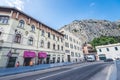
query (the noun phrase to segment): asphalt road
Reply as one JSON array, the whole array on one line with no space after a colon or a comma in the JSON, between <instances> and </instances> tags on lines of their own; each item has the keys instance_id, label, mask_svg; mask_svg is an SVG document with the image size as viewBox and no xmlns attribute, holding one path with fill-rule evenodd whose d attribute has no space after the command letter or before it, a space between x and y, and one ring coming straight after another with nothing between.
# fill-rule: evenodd
<instances>
[{"instance_id":1,"label":"asphalt road","mask_svg":"<svg viewBox=\"0 0 120 80\"><path fill-rule=\"evenodd\" d=\"M93 76L94 76L100 72L105 68L111 65L112 64L100 63L99 64L95 64L82 67L78 66L68 67L61 67L61 69L53 71L51 71L46 73L38 74L34 75L34 74L30 76L27 76L19 78L11 79L12 80L88 80Z\"/></svg>"}]
</instances>

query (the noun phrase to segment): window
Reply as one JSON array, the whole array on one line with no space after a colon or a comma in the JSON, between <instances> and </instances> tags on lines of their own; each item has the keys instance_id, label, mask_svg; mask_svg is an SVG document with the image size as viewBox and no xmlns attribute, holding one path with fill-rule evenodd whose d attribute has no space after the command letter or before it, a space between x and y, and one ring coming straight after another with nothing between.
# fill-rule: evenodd
<instances>
[{"instance_id":1,"label":"window","mask_svg":"<svg viewBox=\"0 0 120 80\"><path fill-rule=\"evenodd\" d=\"M50 42L48 42L48 48L50 48Z\"/></svg>"},{"instance_id":2,"label":"window","mask_svg":"<svg viewBox=\"0 0 120 80\"><path fill-rule=\"evenodd\" d=\"M80 53L78 53L78 57L81 57Z\"/></svg>"},{"instance_id":3,"label":"window","mask_svg":"<svg viewBox=\"0 0 120 80\"><path fill-rule=\"evenodd\" d=\"M65 50L66 53L70 53L70 51L69 50Z\"/></svg>"},{"instance_id":4,"label":"window","mask_svg":"<svg viewBox=\"0 0 120 80\"><path fill-rule=\"evenodd\" d=\"M55 44L53 44L53 48L55 51Z\"/></svg>"},{"instance_id":5,"label":"window","mask_svg":"<svg viewBox=\"0 0 120 80\"><path fill-rule=\"evenodd\" d=\"M50 38L50 32L48 32L48 38Z\"/></svg>"},{"instance_id":6,"label":"window","mask_svg":"<svg viewBox=\"0 0 120 80\"><path fill-rule=\"evenodd\" d=\"M69 40L72 41L72 39L73 38L69 37Z\"/></svg>"},{"instance_id":7,"label":"window","mask_svg":"<svg viewBox=\"0 0 120 80\"><path fill-rule=\"evenodd\" d=\"M18 26L19 27L24 28L24 26L25 22L22 20L20 20Z\"/></svg>"},{"instance_id":8,"label":"window","mask_svg":"<svg viewBox=\"0 0 120 80\"><path fill-rule=\"evenodd\" d=\"M55 40L55 35L53 35L53 40Z\"/></svg>"},{"instance_id":9,"label":"window","mask_svg":"<svg viewBox=\"0 0 120 80\"><path fill-rule=\"evenodd\" d=\"M58 46L58 51L59 49L59 44Z\"/></svg>"},{"instance_id":10,"label":"window","mask_svg":"<svg viewBox=\"0 0 120 80\"><path fill-rule=\"evenodd\" d=\"M33 37L29 37L28 42L29 45L33 45Z\"/></svg>"},{"instance_id":11,"label":"window","mask_svg":"<svg viewBox=\"0 0 120 80\"><path fill-rule=\"evenodd\" d=\"M65 47L68 47L69 49L69 43L65 42Z\"/></svg>"},{"instance_id":12,"label":"window","mask_svg":"<svg viewBox=\"0 0 120 80\"><path fill-rule=\"evenodd\" d=\"M61 50L63 51L63 46L61 46Z\"/></svg>"},{"instance_id":13,"label":"window","mask_svg":"<svg viewBox=\"0 0 120 80\"><path fill-rule=\"evenodd\" d=\"M61 38L61 42L63 42L63 38Z\"/></svg>"},{"instance_id":14,"label":"window","mask_svg":"<svg viewBox=\"0 0 120 80\"><path fill-rule=\"evenodd\" d=\"M48 42L48 50L50 47L50 42Z\"/></svg>"},{"instance_id":15,"label":"window","mask_svg":"<svg viewBox=\"0 0 120 80\"><path fill-rule=\"evenodd\" d=\"M9 19L9 17L7 16L0 16L0 23L5 24L7 24Z\"/></svg>"},{"instance_id":16,"label":"window","mask_svg":"<svg viewBox=\"0 0 120 80\"><path fill-rule=\"evenodd\" d=\"M58 42L59 41L59 37L57 37Z\"/></svg>"},{"instance_id":17,"label":"window","mask_svg":"<svg viewBox=\"0 0 120 80\"><path fill-rule=\"evenodd\" d=\"M71 52L71 56L74 57L74 52Z\"/></svg>"},{"instance_id":18,"label":"window","mask_svg":"<svg viewBox=\"0 0 120 80\"><path fill-rule=\"evenodd\" d=\"M77 43L78 45L78 40Z\"/></svg>"},{"instance_id":19,"label":"window","mask_svg":"<svg viewBox=\"0 0 120 80\"><path fill-rule=\"evenodd\" d=\"M65 39L69 40L68 39L68 35L65 35Z\"/></svg>"},{"instance_id":20,"label":"window","mask_svg":"<svg viewBox=\"0 0 120 80\"><path fill-rule=\"evenodd\" d=\"M0 32L0 37L2 34L2 32Z\"/></svg>"},{"instance_id":21,"label":"window","mask_svg":"<svg viewBox=\"0 0 120 80\"><path fill-rule=\"evenodd\" d=\"M44 42L45 41L41 40L41 45L39 46L43 48L44 46Z\"/></svg>"},{"instance_id":22,"label":"window","mask_svg":"<svg viewBox=\"0 0 120 80\"><path fill-rule=\"evenodd\" d=\"M34 32L35 32L35 26L33 24L31 27L31 31Z\"/></svg>"},{"instance_id":23,"label":"window","mask_svg":"<svg viewBox=\"0 0 120 80\"><path fill-rule=\"evenodd\" d=\"M16 43L20 43L21 39L21 34L16 34L15 37L14 42Z\"/></svg>"},{"instance_id":24,"label":"window","mask_svg":"<svg viewBox=\"0 0 120 80\"><path fill-rule=\"evenodd\" d=\"M44 36L44 31L43 29L41 35Z\"/></svg>"},{"instance_id":25,"label":"window","mask_svg":"<svg viewBox=\"0 0 120 80\"><path fill-rule=\"evenodd\" d=\"M106 48L107 51L109 51L109 48Z\"/></svg>"},{"instance_id":26,"label":"window","mask_svg":"<svg viewBox=\"0 0 120 80\"><path fill-rule=\"evenodd\" d=\"M74 49L76 49L76 46L74 44Z\"/></svg>"},{"instance_id":27,"label":"window","mask_svg":"<svg viewBox=\"0 0 120 80\"><path fill-rule=\"evenodd\" d=\"M73 49L73 44L70 44L70 48Z\"/></svg>"},{"instance_id":28,"label":"window","mask_svg":"<svg viewBox=\"0 0 120 80\"><path fill-rule=\"evenodd\" d=\"M99 48L99 52L102 52L101 48L100 50Z\"/></svg>"},{"instance_id":29,"label":"window","mask_svg":"<svg viewBox=\"0 0 120 80\"><path fill-rule=\"evenodd\" d=\"M116 52L118 49L116 46L115 48Z\"/></svg>"},{"instance_id":30,"label":"window","mask_svg":"<svg viewBox=\"0 0 120 80\"><path fill-rule=\"evenodd\" d=\"M73 40L74 42L75 44L75 39Z\"/></svg>"},{"instance_id":31,"label":"window","mask_svg":"<svg viewBox=\"0 0 120 80\"><path fill-rule=\"evenodd\" d=\"M78 56L76 52L75 54L76 58Z\"/></svg>"}]
</instances>

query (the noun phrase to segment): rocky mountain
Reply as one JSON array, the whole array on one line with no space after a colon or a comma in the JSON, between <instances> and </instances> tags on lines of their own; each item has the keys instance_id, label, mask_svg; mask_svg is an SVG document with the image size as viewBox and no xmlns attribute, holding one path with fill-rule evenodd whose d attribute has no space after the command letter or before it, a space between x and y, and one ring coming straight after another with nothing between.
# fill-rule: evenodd
<instances>
[{"instance_id":1,"label":"rocky mountain","mask_svg":"<svg viewBox=\"0 0 120 80\"><path fill-rule=\"evenodd\" d=\"M119 24L120 26L120 21L113 22L106 20L96 20L90 19L88 20L76 20L69 24L62 27L63 28L69 31L81 39L83 43L85 42L89 42L93 40L95 38L99 37L103 35L104 36L120 36L120 29L118 28L120 28Z\"/></svg>"}]
</instances>

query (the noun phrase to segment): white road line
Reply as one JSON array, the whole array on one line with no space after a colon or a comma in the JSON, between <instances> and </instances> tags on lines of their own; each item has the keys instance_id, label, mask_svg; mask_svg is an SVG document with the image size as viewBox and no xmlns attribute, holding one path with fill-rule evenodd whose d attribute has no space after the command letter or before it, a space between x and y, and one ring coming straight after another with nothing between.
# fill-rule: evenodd
<instances>
[{"instance_id":1,"label":"white road line","mask_svg":"<svg viewBox=\"0 0 120 80\"><path fill-rule=\"evenodd\" d=\"M51 75L43 77L37 79L35 80L40 80L51 77L57 75L67 72L77 69L83 67L91 65L92 64L86 64L88 65L84 65L70 69L71 70L64 71ZM97 64L98 64L98 63L97 62Z\"/></svg>"},{"instance_id":2,"label":"white road line","mask_svg":"<svg viewBox=\"0 0 120 80\"><path fill-rule=\"evenodd\" d=\"M50 77L61 74L67 72L80 68L79 66L78 68L74 68L70 70L64 71L51 75L40 78L36 79L37 80L45 79L46 78Z\"/></svg>"},{"instance_id":3,"label":"white road line","mask_svg":"<svg viewBox=\"0 0 120 80\"><path fill-rule=\"evenodd\" d=\"M106 80L110 80L110 76L113 68L113 66L112 64L109 68L108 73L106 79Z\"/></svg>"}]
</instances>

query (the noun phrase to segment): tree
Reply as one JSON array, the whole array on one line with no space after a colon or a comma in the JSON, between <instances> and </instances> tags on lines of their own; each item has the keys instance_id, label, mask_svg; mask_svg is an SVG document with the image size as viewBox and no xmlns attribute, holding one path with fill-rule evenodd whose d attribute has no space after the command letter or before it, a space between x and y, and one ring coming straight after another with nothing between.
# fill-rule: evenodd
<instances>
[{"instance_id":1,"label":"tree","mask_svg":"<svg viewBox=\"0 0 120 80\"><path fill-rule=\"evenodd\" d=\"M90 42L90 43L95 49L95 46L104 45L110 44L119 43L120 41L120 35L119 37L107 36L102 36L99 38L94 38L93 41Z\"/></svg>"}]
</instances>

